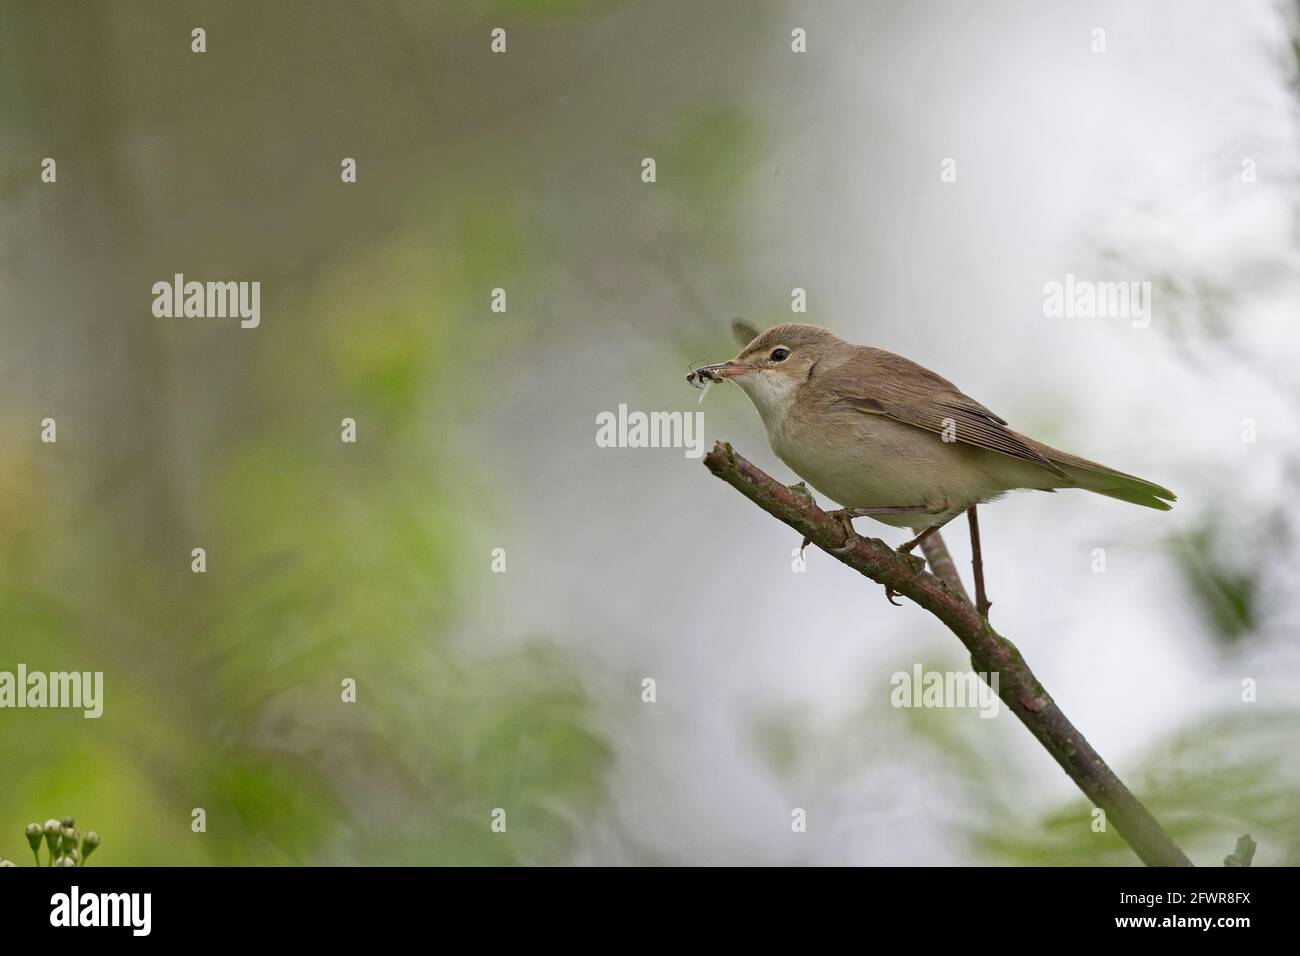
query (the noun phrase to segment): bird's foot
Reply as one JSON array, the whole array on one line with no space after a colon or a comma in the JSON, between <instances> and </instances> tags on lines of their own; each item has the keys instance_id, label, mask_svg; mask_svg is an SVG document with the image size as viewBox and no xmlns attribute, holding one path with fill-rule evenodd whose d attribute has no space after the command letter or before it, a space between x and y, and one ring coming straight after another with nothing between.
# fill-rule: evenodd
<instances>
[{"instance_id":1,"label":"bird's foot","mask_svg":"<svg viewBox=\"0 0 1300 956\"><path fill-rule=\"evenodd\" d=\"M809 504L815 507L817 503L815 497L802 480L792 485L786 487L800 497ZM803 562L805 549L811 542L811 538L805 536L799 549L799 558Z\"/></svg>"},{"instance_id":2,"label":"bird's foot","mask_svg":"<svg viewBox=\"0 0 1300 956\"><path fill-rule=\"evenodd\" d=\"M826 512L829 516L841 522L846 532L846 543L840 547L827 549L833 553L840 554L848 554L856 544L859 538L851 523L853 518L864 516L869 513L869 509L856 509L844 508ZM811 500L811 495L801 481L796 486L790 486L791 490L804 494ZM812 538L804 537L799 550L800 558L804 558L804 551L811 542Z\"/></svg>"},{"instance_id":3,"label":"bird's foot","mask_svg":"<svg viewBox=\"0 0 1300 956\"><path fill-rule=\"evenodd\" d=\"M919 556L906 552L899 551L900 555L905 558L916 574L925 569L926 564L925 559Z\"/></svg>"},{"instance_id":4,"label":"bird's foot","mask_svg":"<svg viewBox=\"0 0 1300 956\"><path fill-rule=\"evenodd\" d=\"M846 554L852 551L860 539L852 524L853 513L854 509L840 509L828 513L833 517L840 521L846 532L846 543L840 547L830 549L834 554Z\"/></svg>"},{"instance_id":5,"label":"bird's foot","mask_svg":"<svg viewBox=\"0 0 1300 956\"><path fill-rule=\"evenodd\" d=\"M925 560L899 548L898 553L905 557L915 573L918 573L924 569L925 565ZM892 604L896 606L902 606L893 598L901 595L898 592L886 584L885 591L887 600Z\"/></svg>"}]
</instances>

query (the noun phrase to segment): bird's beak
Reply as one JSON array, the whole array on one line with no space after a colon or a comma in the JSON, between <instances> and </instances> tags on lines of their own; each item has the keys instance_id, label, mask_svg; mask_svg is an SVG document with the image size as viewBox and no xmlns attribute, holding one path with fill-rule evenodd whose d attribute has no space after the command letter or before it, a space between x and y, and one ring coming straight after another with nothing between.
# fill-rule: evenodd
<instances>
[{"instance_id":1,"label":"bird's beak","mask_svg":"<svg viewBox=\"0 0 1300 956\"><path fill-rule=\"evenodd\" d=\"M687 376L687 381L691 383L708 381L719 382L738 374L755 370L755 366L740 363L733 361L703 366L695 370Z\"/></svg>"}]
</instances>

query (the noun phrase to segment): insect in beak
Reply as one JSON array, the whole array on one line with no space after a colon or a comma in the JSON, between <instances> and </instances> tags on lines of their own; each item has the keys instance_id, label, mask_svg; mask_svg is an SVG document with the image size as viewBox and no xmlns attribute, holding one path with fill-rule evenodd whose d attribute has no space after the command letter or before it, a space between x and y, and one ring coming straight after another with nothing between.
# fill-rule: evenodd
<instances>
[{"instance_id":1,"label":"insect in beak","mask_svg":"<svg viewBox=\"0 0 1300 956\"><path fill-rule=\"evenodd\" d=\"M706 365L692 371L687 377L687 382L700 388L706 383L723 382L729 374L745 368L731 361L727 362Z\"/></svg>"}]
</instances>

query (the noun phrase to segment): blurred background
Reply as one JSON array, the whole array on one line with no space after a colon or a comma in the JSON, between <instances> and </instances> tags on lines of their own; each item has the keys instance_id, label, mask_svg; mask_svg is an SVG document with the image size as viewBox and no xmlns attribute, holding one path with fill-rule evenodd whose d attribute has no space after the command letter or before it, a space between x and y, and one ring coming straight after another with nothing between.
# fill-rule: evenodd
<instances>
[{"instance_id":1,"label":"blurred background","mask_svg":"<svg viewBox=\"0 0 1300 956\"><path fill-rule=\"evenodd\" d=\"M890 707L895 671L969 668L953 635L818 551L794 571L794 537L678 449L597 448L596 415L617 409L703 411L707 444L721 438L786 482L744 394L722 387L697 407L686 366L735 354L728 322L809 321L929 365L1035 438L1160 482L1180 495L1169 514L1080 493L1014 495L981 511L992 616L1076 724L1198 864L1216 865L1249 832L1262 865L1300 863L1300 572L1297 294L1300 290L1300 58L1294 2L1097 3L618 0L32 3L0 2L0 669L104 671L104 717L54 710L0 710L0 856L25 861L24 824L70 813L104 840L92 864L1136 864L1117 834L1092 832L1088 803L1012 715ZM151 284L180 272L189 279L261 281L261 323L153 317ZM1152 282L1153 321L1044 317L1043 286L1066 277ZM946 533L959 566L968 567L963 523ZM899 544L904 534L863 520L861 530ZM791 315L791 289L806 289L808 313ZM56 158L58 183L40 182L42 158ZM356 418L357 444L340 442L342 418ZM340 182L342 158L357 159L357 183ZM57 444L39 441L43 418L57 420ZM191 573L192 548L207 549L207 573ZM190 52L193 28L206 29L207 53Z\"/></svg>"}]
</instances>

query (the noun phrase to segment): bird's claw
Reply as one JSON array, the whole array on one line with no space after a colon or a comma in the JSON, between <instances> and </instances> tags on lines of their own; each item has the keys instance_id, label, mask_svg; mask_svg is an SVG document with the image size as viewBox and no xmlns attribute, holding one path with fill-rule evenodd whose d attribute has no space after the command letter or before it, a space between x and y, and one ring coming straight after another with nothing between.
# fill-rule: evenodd
<instances>
[{"instance_id":1,"label":"bird's claw","mask_svg":"<svg viewBox=\"0 0 1300 956\"><path fill-rule=\"evenodd\" d=\"M925 560L920 557L903 550L899 548L898 553L907 560L914 573L918 573L924 569L925 565ZM894 598L902 595L898 591L886 584L885 591L887 600L895 606L902 606Z\"/></svg>"},{"instance_id":2,"label":"bird's claw","mask_svg":"<svg viewBox=\"0 0 1300 956\"><path fill-rule=\"evenodd\" d=\"M847 554L853 550L858 542L859 538L852 524L852 520L844 510L833 513L840 520L845 530L846 536L845 544L839 547L830 549L833 553L840 554Z\"/></svg>"},{"instance_id":3,"label":"bird's claw","mask_svg":"<svg viewBox=\"0 0 1300 956\"><path fill-rule=\"evenodd\" d=\"M824 549L831 553L845 555L851 552L858 542L859 538L852 525L851 518L844 509L834 511L829 513L840 521L846 533L845 545L838 547ZM813 540L809 537L804 537L799 549L799 558L803 560L805 549ZM806 494L806 489L802 489L798 486L792 486L792 490L801 491Z\"/></svg>"}]
</instances>

